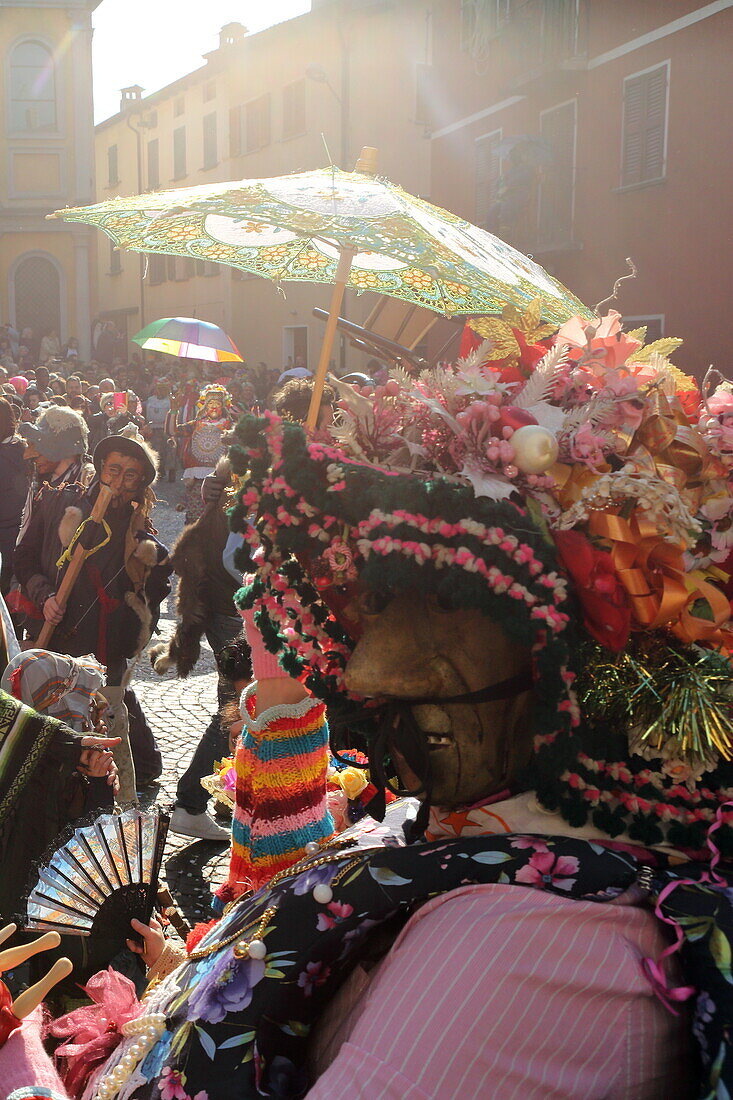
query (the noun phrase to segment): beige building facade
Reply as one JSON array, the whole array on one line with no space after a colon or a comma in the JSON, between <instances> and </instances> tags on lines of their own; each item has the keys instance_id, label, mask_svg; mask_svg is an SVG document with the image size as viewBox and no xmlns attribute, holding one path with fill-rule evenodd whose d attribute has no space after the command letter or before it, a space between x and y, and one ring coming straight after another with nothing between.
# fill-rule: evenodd
<instances>
[{"instance_id":1,"label":"beige building facade","mask_svg":"<svg viewBox=\"0 0 733 1100\"><path fill-rule=\"evenodd\" d=\"M91 41L91 14L101 0L0 0L0 55L3 61L0 82L0 323L13 323L18 330L33 328L36 341L53 329L64 343L71 335L78 338L82 355L88 356L94 303L97 242L92 229L45 221L45 214L59 206L89 203L95 198Z\"/></svg>"},{"instance_id":2,"label":"beige building facade","mask_svg":"<svg viewBox=\"0 0 733 1100\"><path fill-rule=\"evenodd\" d=\"M219 47L206 56L203 66L151 96L135 85L123 91L120 113L96 126L97 198L213 182L280 175L336 164L351 169L363 144L379 147L379 172L413 193L429 196L430 148L420 95L432 49L428 0L402 0L398 3L369 0L314 0L313 11L250 36L238 23L222 28ZM113 320L128 338L158 316L193 315L223 326L249 362L279 366L300 359L313 366L317 360L324 325L312 316L313 307L327 308L331 289L318 284L274 283L215 263L115 252L107 238L98 234L98 318ZM374 304L374 295L348 292L344 310L353 321L362 322ZM364 355L345 345L335 353L348 369L365 369Z\"/></svg>"}]
</instances>

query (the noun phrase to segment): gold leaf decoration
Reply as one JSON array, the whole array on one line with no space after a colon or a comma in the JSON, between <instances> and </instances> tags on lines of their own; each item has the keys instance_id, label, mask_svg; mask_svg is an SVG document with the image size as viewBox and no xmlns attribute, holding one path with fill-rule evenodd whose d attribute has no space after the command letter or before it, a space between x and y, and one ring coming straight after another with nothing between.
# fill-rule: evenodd
<instances>
[{"instance_id":1,"label":"gold leaf decoration","mask_svg":"<svg viewBox=\"0 0 733 1100\"><path fill-rule=\"evenodd\" d=\"M521 324L518 327L528 335L534 337L535 332L539 326L541 318L541 299L535 298L526 308Z\"/></svg>"},{"instance_id":2,"label":"gold leaf decoration","mask_svg":"<svg viewBox=\"0 0 733 1100\"><path fill-rule=\"evenodd\" d=\"M489 361L501 360L511 356L520 356L520 348L510 325L502 319L491 317L486 317L478 319L473 319L470 326L483 338L491 341L492 347L488 357Z\"/></svg>"},{"instance_id":3,"label":"gold leaf decoration","mask_svg":"<svg viewBox=\"0 0 733 1100\"><path fill-rule=\"evenodd\" d=\"M631 354L627 360L628 363L635 362L647 362L651 355L657 354L663 357L668 357L682 344L682 340L678 338L662 338L642 348Z\"/></svg>"},{"instance_id":4,"label":"gold leaf decoration","mask_svg":"<svg viewBox=\"0 0 733 1100\"><path fill-rule=\"evenodd\" d=\"M642 326L632 330L624 334L629 338L638 340L642 342L645 340L647 332L647 326Z\"/></svg>"},{"instance_id":5,"label":"gold leaf decoration","mask_svg":"<svg viewBox=\"0 0 733 1100\"><path fill-rule=\"evenodd\" d=\"M511 303L507 303L502 310L502 318L509 326L521 329L523 320L523 314L519 307Z\"/></svg>"}]
</instances>

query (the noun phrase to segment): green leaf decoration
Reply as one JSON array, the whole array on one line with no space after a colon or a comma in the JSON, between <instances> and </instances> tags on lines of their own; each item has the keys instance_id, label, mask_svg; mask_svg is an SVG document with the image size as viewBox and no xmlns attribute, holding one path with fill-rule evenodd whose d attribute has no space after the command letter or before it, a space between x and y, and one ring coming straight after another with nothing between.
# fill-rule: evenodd
<instances>
[{"instance_id":1,"label":"green leaf decoration","mask_svg":"<svg viewBox=\"0 0 733 1100\"><path fill-rule=\"evenodd\" d=\"M265 976L269 978L281 979L285 977L284 972L275 968L274 968L268 966L266 967Z\"/></svg>"},{"instance_id":2,"label":"green leaf decoration","mask_svg":"<svg viewBox=\"0 0 733 1100\"><path fill-rule=\"evenodd\" d=\"M252 1030L238 1035L236 1035L220 1044L219 1044L218 1050L230 1049L253 1042L255 1035L255 1031Z\"/></svg>"},{"instance_id":3,"label":"green leaf decoration","mask_svg":"<svg viewBox=\"0 0 733 1100\"><path fill-rule=\"evenodd\" d=\"M510 855L502 852L492 852L488 851L478 853L471 856L473 861L488 865L493 865L508 861L512 858Z\"/></svg>"},{"instance_id":4,"label":"green leaf decoration","mask_svg":"<svg viewBox=\"0 0 733 1100\"><path fill-rule=\"evenodd\" d=\"M309 1025L297 1020L291 1020L286 1023L287 1024L281 1025L281 1029L287 1034L295 1036L304 1037L308 1035L311 1029Z\"/></svg>"},{"instance_id":5,"label":"green leaf decoration","mask_svg":"<svg viewBox=\"0 0 733 1100\"><path fill-rule=\"evenodd\" d=\"M647 362L653 354L657 354L665 358L671 356L676 349L680 347L683 341L678 338L663 338L637 350L629 356L626 363L639 362Z\"/></svg>"},{"instance_id":6,"label":"green leaf decoration","mask_svg":"<svg viewBox=\"0 0 733 1100\"><path fill-rule=\"evenodd\" d=\"M183 1049L193 1028L193 1024L189 1022L185 1022L176 1035L171 1046L171 1054L176 1057Z\"/></svg>"},{"instance_id":7,"label":"green leaf decoration","mask_svg":"<svg viewBox=\"0 0 733 1100\"><path fill-rule=\"evenodd\" d=\"M369 871L371 875L380 885L389 886L399 886L409 884L412 880L398 875L389 868L385 868L369 866Z\"/></svg>"},{"instance_id":8,"label":"green leaf decoration","mask_svg":"<svg viewBox=\"0 0 733 1100\"><path fill-rule=\"evenodd\" d=\"M732 955L730 943L723 931L717 925L713 930L710 939L710 951L713 958L719 971L726 981L733 984L733 976L731 972L731 967Z\"/></svg>"},{"instance_id":9,"label":"green leaf decoration","mask_svg":"<svg viewBox=\"0 0 733 1100\"><path fill-rule=\"evenodd\" d=\"M198 1034L201 1045L208 1057L213 1061L216 1053L217 1047L215 1042L209 1034L207 1033L197 1024L195 1027Z\"/></svg>"}]
</instances>

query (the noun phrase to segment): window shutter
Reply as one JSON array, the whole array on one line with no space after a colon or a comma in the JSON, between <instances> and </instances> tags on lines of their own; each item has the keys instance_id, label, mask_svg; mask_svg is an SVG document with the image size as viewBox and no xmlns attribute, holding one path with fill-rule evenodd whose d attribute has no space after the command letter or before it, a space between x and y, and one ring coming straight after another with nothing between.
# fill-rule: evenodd
<instances>
[{"instance_id":1,"label":"window shutter","mask_svg":"<svg viewBox=\"0 0 733 1100\"><path fill-rule=\"evenodd\" d=\"M644 76L625 81L624 111L623 161L622 180L623 186L641 182L643 178L642 174L644 137L645 93Z\"/></svg>"},{"instance_id":2,"label":"window shutter","mask_svg":"<svg viewBox=\"0 0 733 1100\"><path fill-rule=\"evenodd\" d=\"M203 128L203 138L204 168L210 168L216 166L218 161L217 146L217 131L216 114L212 113L204 116L202 124Z\"/></svg>"},{"instance_id":3,"label":"window shutter","mask_svg":"<svg viewBox=\"0 0 733 1100\"><path fill-rule=\"evenodd\" d=\"M180 127L174 130L173 135L174 167L174 179L180 179L186 175L186 132L185 127Z\"/></svg>"},{"instance_id":4,"label":"window shutter","mask_svg":"<svg viewBox=\"0 0 733 1100\"><path fill-rule=\"evenodd\" d=\"M643 176L646 181L661 178L664 173L664 151L667 97L667 66L662 67L647 75L647 86L646 123Z\"/></svg>"},{"instance_id":5,"label":"window shutter","mask_svg":"<svg viewBox=\"0 0 733 1100\"><path fill-rule=\"evenodd\" d=\"M149 140L147 148L148 154L147 158L148 174L148 190L156 190L160 185L159 156L159 142L157 138Z\"/></svg>"},{"instance_id":6,"label":"window shutter","mask_svg":"<svg viewBox=\"0 0 733 1100\"><path fill-rule=\"evenodd\" d=\"M246 106L245 147L247 153L255 151L261 147L258 100L249 102Z\"/></svg>"},{"instance_id":7,"label":"window shutter","mask_svg":"<svg viewBox=\"0 0 733 1100\"><path fill-rule=\"evenodd\" d=\"M260 118L259 123L261 147L269 145L271 141L271 94L267 93L260 98Z\"/></svg>"},{"instance_id":8,"label":"window shutter","mask_svg":"<svg viewBox=\"0 0 733 1100\"><path fill-rule=\"evenodd\" d=\"M241 130L242 110L242 106L236 106L230 109L229 114L230 156L234 157L242 155L242 134Z\"/></svg>"},{"instance_id":9,"label":"window shutter","mask_svg":"<svg viewBox=\"0 0 733 1100\"><path fill-rule=\"evenodd\" d=\"M119 182L118 167L118 148L116 143L108 147L108 186L114 186Z\"/></svg>"},{"instance_id":10,"label":"window shutter","mask_svg":"<svg viewBox=\"0 0 733 1100\"><path fill-rule=\"evenodd\" d=\"M621 184L626 186L662 178L665 172L664 153L667 106L667 66L663 65L651 71L625 80L624 87L623 154Z\"/></svg>"}]
</instances>

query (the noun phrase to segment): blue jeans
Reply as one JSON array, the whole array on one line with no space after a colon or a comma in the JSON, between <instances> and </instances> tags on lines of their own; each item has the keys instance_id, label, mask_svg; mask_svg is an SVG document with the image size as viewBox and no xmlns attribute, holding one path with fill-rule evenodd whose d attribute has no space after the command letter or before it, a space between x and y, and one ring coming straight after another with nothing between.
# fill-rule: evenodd
<instances>
[{"instance_id":1,"label":"blue jeans","mask_svg":"<svg viewBox=\"0 0 733 1100\"><path fill-rule=\"evenodd\" d=\"M217 709L202 736L186 771L178 782L175 805L193 814L205 813L210 795L201 785L200 779L213 773L215 762L230 754L228 733L222 730ZM212 617L212 621L206 630L206 637L215 654L242 631L241 617L218 614ZM234 698L233 686L220 675L217 687L218 706Z\"/></svg>"}]
</instances>

